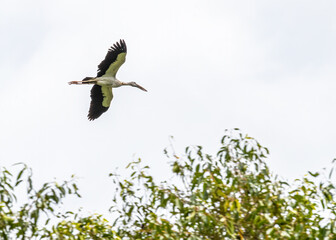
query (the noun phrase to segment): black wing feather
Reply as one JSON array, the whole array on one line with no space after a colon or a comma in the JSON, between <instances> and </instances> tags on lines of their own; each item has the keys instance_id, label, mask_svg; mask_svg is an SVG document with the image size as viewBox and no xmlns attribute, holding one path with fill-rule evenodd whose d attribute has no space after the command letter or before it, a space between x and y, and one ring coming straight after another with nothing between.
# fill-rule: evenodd
<instances>
[{"instance_id":1,"label":"black wing feather","mask_svg":"<svg viewBox=\"0 0 336 240\"><path fill-rule=\"evenodd\" d=\"M91 90L91 100L90 107L88 115L88 119L91 121L96 119L102 115L102 114L108 110L108 107L105 107L102 105L104 96L103 95L101 88L102 87L98 85L94 85Z\"/></svg>"},{"instance_id":2,"label":"black wing feather","mask_svg":"<svg viewBox=\"0 0 336 240\"><path fill-rule=\"evenodd\" d=\"M99 77L103 76L108 69L111 64L115 61L116 61L117 57L120 53L127 53L127 49L125 41L121 39L120 42L116 42L108 51L107 55L106 55L104 60L98 65L98 68L97 77Z\"/></svg>"}]
</instances>

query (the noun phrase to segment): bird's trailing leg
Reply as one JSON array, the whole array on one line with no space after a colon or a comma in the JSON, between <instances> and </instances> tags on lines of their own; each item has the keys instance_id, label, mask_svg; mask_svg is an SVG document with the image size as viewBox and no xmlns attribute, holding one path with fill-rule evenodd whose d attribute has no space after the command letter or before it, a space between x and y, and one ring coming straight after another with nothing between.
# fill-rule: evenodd
<instances>
[{"instance_id":1,"label":"bird's trailing leg","mask_svg":"<svg viewBox=\"0 0 336 240\"><path fill-rule=\"evenodd\" d=\"M76 85L83 84L94 84L98 81L94 78L90 77L87 77L85 78L81 81L74 81L68 82L69 85L76 84Z\"/></svg>"},{"instance_id":2,"label":"bird's trailing leg","mask_svg":"<svg viewBox=\"0 0 336 240\"><path fill-rule=\"evenodd\" d=\"M72 81L67 83L70 85L75 84L82 84L82 81Z\"/></svg>"}]
</instances>

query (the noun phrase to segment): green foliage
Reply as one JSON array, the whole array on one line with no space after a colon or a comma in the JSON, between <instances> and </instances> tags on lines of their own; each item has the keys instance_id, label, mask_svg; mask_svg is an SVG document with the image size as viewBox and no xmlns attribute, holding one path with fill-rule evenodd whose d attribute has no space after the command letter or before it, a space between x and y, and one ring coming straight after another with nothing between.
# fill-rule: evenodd
<instances>
[{"instance_id":1,"label":"green foliage","mask_svg":"<svg viewBox=\"0 0 336 240\"><path fill-rule=\"evenodd\" d=\"M291 185L287 181L278 180L270 171L265 162L268 152L267 148L262 147L255 139L243 135L237 130L223 137L220 148L216 156L205 154L200 146L187 148L183 156L170 155L166 152L171 161L171 168L175 178L168 182L156 183L152 176L148 174L148 166L141 168L140 160L127 165L131 172L129 177L121 180L116 174L112 174L116 187L113 210L119 215L113 225L121 239L274 239L336 239L335 231L336 203L334 199L335 193L335 187L329 179L324 179L321 183L317 184L319 173L312 173Z\"/></svg>"},{"instance_id":2,"label":"green foliage","mask_svg":"<svg viewBox=\"0 0 336 240\"><path fill-rule=\"evenodd\" d=\"M77 188L74 183L66 182L60 185L56 183L45 183L40 189L35 190L32 183L32 171L24 165L23 166L15 177L6 168L2 168L0 174L0 235L3 239L7 239L11 236L17 239L29 239L35 236L39 235L38 223L45 214L46 220L45 224L49 223L48 213L54 214L55 208L67 194L75 194L79 196L77 192ZM26 192L26 201L23 205L19 206L16 205L17 199L16 195L17 189L22 190Z\"/></svg>"},{"instance_id":3,"label":"green foliage","mask_svg":"<svg viewBox=\"0 0 336 240\"><path fill-rule=\"evenodd\" d=\"M201 146L187 147L185 153L180 155L164 150L170 161L172 177L164 182L155 182L148 166L142 166L140 159L128 165L129 175L126 179L111 173L115 190L111 211L115 217L114 222L108 222L103 216L95 214L83 217L81 212L67 212L63 213L59 211L63 199L68 196L80 197L77 186L72 179L61 184L54 183L46 183L36 190L32 182L32 171L24 165L14 174L3 167L0 172L0 239L78 239L82 240L91 239L184 239L194 240L251 239L336 239L336 215L335 186L331 180L334 168L327 174L310 172L301 179L297 179L292 183L279 179L272 174L265 161L268 156L268 150L260 145L255 139L242 135L237 129L226 133L222 139L220 148L217 154L213 156L205 153Z\"/></svg>"},{"instance_id":4,"label":"green foliage","mask_svg":"<svg viewBox=\"0 0 336 240\"><path fill-rule=\"evenodd\" d=\"M112 229L107 220L100 215L94 215L80 218L76 215L77 216L72 216L74 220L64 220L53 226L51 231L45 230L45 234L40 238L53 239L57 240L60 239L64 240L67 239L77 239L81 240L88 239L92 240L107 239L111 239L122 240L115 233Z\"/></svg>"},{"instance_id":5,"label":"green foliage","mask_svg":"<svg viewBox=\"0 0 336 240\"><path fill-rule=\"evenodd\" d=\"M57 210L66 196L73 195L80 197L77 187L73 179L66 181L61 184L57 184L56 182L43 184L41 188L37 189L34 188L32 178L32 171L25 165L19 164L21 167L17 174L15 175L5 168L2 168L0 172L0 239L85 239L118 239L112 231L106 220L99 215L95 215L83 218L71 212L63 214ZM24 199L17 199L17 195L21 196ZM17 202L24 202L21 206Z\"/></svg>"}]
</instances>

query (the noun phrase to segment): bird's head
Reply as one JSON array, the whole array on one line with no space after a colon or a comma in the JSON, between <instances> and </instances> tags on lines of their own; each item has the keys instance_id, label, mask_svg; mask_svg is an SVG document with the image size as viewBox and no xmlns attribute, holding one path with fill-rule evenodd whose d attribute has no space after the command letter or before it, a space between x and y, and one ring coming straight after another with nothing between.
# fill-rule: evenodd
<instances>
[{"instance_id":1,"label":"bird's head","mask_svg":"<svg viewBox=\"0 0 336 240\"><path fill-rule=\"evenodd\" d=\"M126 84L133 87L136 87L142 90L147 92L147 90L141 86L139 85L135 82L130 82Z\"/></svg>"}]
</instances>

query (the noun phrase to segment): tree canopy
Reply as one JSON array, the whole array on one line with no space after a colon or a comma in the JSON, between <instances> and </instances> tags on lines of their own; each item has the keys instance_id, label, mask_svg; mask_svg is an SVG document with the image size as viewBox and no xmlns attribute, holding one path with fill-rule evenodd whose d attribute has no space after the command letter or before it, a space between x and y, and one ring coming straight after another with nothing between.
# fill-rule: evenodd
<instances>
[{"instance_id":1,"label":"tree canopy","mask_svg":"<svg viewBox=\"0 0 336 240\"><path fill-rule=\"evenodd\" d=\"M129 176L120 176L116 173L110 174L114 191L113 205L109 207L115 220L109 222L101 215L89 215L76 211L61 212L59 207L65 197L69 195L80 197L77 187L73 179L60 184L54 183L46 183L38 190L33 187L31 170L25 166L15 175L3 167L0 175L0 236L4 239L188 239L192 240L221 239L336 239L335 228L336 215L335 186L332 181L333 167L327 172L308 172L303 178L290 182L280 178L271 172L267 164L269 153L268 149L262 146L253 138L242 134L238 129L225 132L218 152L214 155L206 154L201 146L186 147L184 154L177 154L173 150L165 151L173 177L158 183L151 174L150 166L142 166L140 159L127 165ZM26 188L26 202L21 206L16 198L17 188Z\"/></svg>"}]
</instances>

